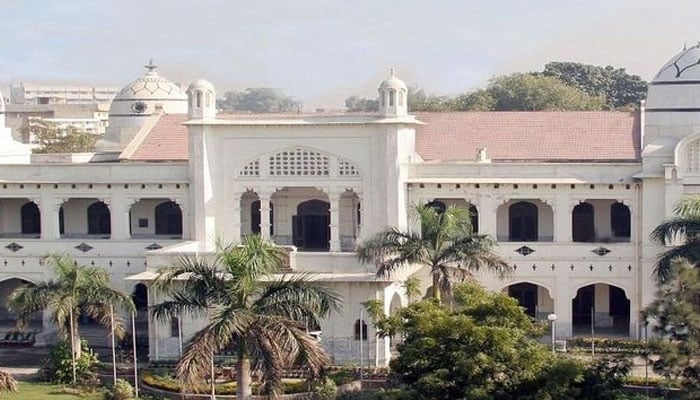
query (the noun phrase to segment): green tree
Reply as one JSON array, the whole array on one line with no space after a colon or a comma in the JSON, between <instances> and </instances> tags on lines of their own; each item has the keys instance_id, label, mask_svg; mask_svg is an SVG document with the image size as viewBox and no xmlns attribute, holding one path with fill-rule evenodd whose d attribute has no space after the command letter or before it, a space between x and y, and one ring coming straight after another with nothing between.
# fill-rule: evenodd
<instances>
[{"instance_id":1,"label":"green tree","mask_svg":"<svg viewBox=\"0 0 700 400\"><path fill-rule=\"evenodd\" d=\"M208 317L206 326L196 333L188 343L176 368L176 376L192 385L209 374L213 355L231 345L237 352L237 399L247 399L252 393L251 369L262 374L261 388L265 394L276 395L280 390L283 369L297 363L307 366L311 374L316 375L329 361L321 345L306 332L306 325L318 325L319 320L338 308L339 298L333 291L310 281L309 275L274 277L280 272L282 252L279 248L262 240L258 235L246 237L242 245L220 245L211 262L199 257L182 259L173 265L161 269L153 287L170 299L153 307L151 313L159 321L169 321L184 314Z\"/></svg>"},{"instance_id":2,"label":"green tree","mask_svg":"<svg viewBox=\"0 0 700 400\"><path fill-rule=\"evenodd\" d=\"M97 136L83 131L73 127L67 129L61 129L57 124L38 119L34 119L29 121L28 127L23 128L23 133L27 134L39 144L39 147L32 149L33 153L41 154L54 153L71 153L90 152L94 151Z\"/></svg>"},{"instance_id":3,"label":"green tree","mask_svg":"<svg viewBox=\"0 0 700 400\"><path fill-rule=\"evenodd\" d=\"M655 352L661 357L653 364L656 371L668 378L680 379L684 393L689 398L695 399L700 397L700 366L698 362L700 351L700 270L685 260L676 259L672 262L666 278L659 286L659 290L656 300L650 304L642 314L652 319L652 328L659 338L654 344Z\"/></svg>"},{"instance_id":4,"label":"green tree","mask_svg":"<svg viewBox=\"0 0 700 400\"><path fill-rule=\"evenodd\" d=\"M417 265L428 267L433 278L433 296L439 299L442 291L449 293L455 281L462 281L471 276L471 272L486 268L505 275L512 268L494 252L495 241L490 236L475 234L472 229L470 215L468 210L456 207L450 207L443 211L427 205L418 205L414 210L421 227L421 232L392 228L379 232L369 239L359 245L357 250L359 259L364 263L373 263L378 267L377 275L383 277L389 275L399 268L404 266Z\"/></svg>"},{"instance_id":5,"label":"green tree","mask_svg":"<svg viewBox=\"0 0 700 400\"><path fill-rule=\"evenodd\" d=\"M52 268L54 278L37 284L27 284L19 287L10 294L8 304L10 311L18 315L20 325L24 324L34 313L44 310L50 312L53 320L62 336L72 343L73 354L76 359L80 358L82 351L77 319L84 314L103 326L111 327L111 314L112 307L130 312L135 310L131 297L127 294L110 287L109 273L103 268L80 265L70 257L58 254L44 257L44 264ZM124 321L115 314L115 337L121 338L125 335Z\"/></svg>"},{"instance_id":6,"label":"green tree","mask_svg":"<svg viewBox=\"0 0 700 400\"><path fill-rule=\"evenodd\" d=\"M663 222L653 230L650 236L653 241L661 245L672 245L664 251L657 261L654 271L657 279L661 282L665 282L671 277L673 270L672 264L675 259L682 258L687 260L695 266L700 262L700 218L700 196L695 195L687 197L678 203L674 209L675 216Z\"/></svg>"},{"instance_id":7,"label":"green tree","mask_svg":"<svg viewBox=\"0 0 700 400\"><path fill-rule=\"evenodd\" d=\"M224 94L224 98L217 102L218 107L227 111L239 111L255 113L272 113L295 112L299 111L300 107L300 103L291 97L286 95L277 89L262 87L254 87L239 91L229 91Z\"/></svg>"},{"instance_id":8,"label":"green tree","mask_svg":"<svg viewBox=\"0 0 700 400\"><path fill-rule=\"evenodd\" d=\"M345 99L345 106L348 112L375 112L379 110L379 104L378 100L374 99L369 99L353 95Z\"/></svg>"},{"instance_id":9,"label":"green tree","mask_svg":"<svg viewBox=\"0 0 700 400\"><path fill-rule=\"evenodd\" d=\"M546 64L542 75L556 78L568 85L579 89L591 96L605 98L606 109L615 109L632 107L637 108L642 100L646 98L647 84L640 76L628 74L624 68L615 68L611 66L603 67L573 62L551 62Z\"/></svg>"},{"instance_id":10,"label":"green tree","mask_svg":"<svg viewBox=\"0 0 700 400\"><path fill-rule=\"evenodd\" d=\"M426 94L423 89L422 89L417 86L412 86L408 88L408 107L409 111L451 111L455 110L454 98L449 96L438 96Z\"/></svg>"},{"instance_id":11,"label":"green tree","mask_svg":"<svg viewBox=\"0 0 700 400\"><path fill-rule=\"evenodd\" d=\"M544 331L527 316L516 300L503 293L490 292L475 284L466 284L455 287L453 304L448 306L432 299L413 304L400 311L404 341L398 345L399 356L390 362L392 373L409 393L420 399L514 399L526 394L523 389L525 383L537 380L552 362L554 357L547 347L537 341Z\"/></svg>"},{"instance_id":12,"label":"green tree","mask_svg":"<svg viewBox=\"0 0 700 400\"><path fill-rule=\"evenodd\" d=\"M482 89L469 93L459 95L455 100L456 109L460 111L491 111L495 109L497 104L497 99L493 97L491 93L487 90Z\"/></svg>"},{"instance_id":13,"label":"green tree","mask_svg":"<svg viewBox=\"0 0 700 400\"><path fill-rule=\"evenodd\" d=\"M499 111L556 111L579 110L600 110L605 102L601 97L591 96L576 88L567 85L556 78L547 76L539 76L523 73L516 73L509 75L497 77L491 80L486 91L496 102L492 110Z\"/></svg>"}]
</instances>

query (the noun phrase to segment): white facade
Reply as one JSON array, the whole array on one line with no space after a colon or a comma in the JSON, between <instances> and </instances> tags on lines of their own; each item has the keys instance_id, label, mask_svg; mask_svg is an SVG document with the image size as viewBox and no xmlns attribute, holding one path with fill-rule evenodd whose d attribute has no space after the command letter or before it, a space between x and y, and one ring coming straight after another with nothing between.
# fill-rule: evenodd
<instances>
[{"instance_id":1,"label":"white facade","mask_svg":"<svg viewBox=\"0 0 700 400\"><path fill-rule=\"evenodd\" d=\"M336 363L359 360L359 319L362 301L382 299L387 313L408 302L401 282L414 273L428 280L426 271L409 267L388 279L377 279L373 266L360 264L353 250L356 244L386 227L417 228L409 212L413 204L433 202L471 208L479 232L499 238L498 252L516 270L504 279L483 271L476 276L490 289L508 291L538 320L555 311L559 338L589 332L640 337L643 328L638 312L654 298L653 267L661 247L649 241L650 230L672 214L672 208L683 195L700 192L700 87L691 75L700 72L695 64L675 66L672 61L651 84L646 108L637 118L637 156L624 160L521 160L500 161L498 143L456 159L426 159L427 150L416 139L431 127L407 112L406 85L393 75L379 86L381 105L377 116L217 116L214 106L215 92L212 84L199 79L185 92L150 69L146 76L125 87L111 113L104 153L122 152L119 160L89 164L94 155L45 155L26 165L3 165L0 172L0 282L39 281L48 276L39 259L49 252L62 251L83 263L101 265L110 271L114 286L131 292L152 279L157 268L177 255L212 252L214 237L234 241L253 231L288 249L290 269L311 272L343 295L343 312L322 322L323 342ZM148 325L151 359L176 357L179 345L169 323ZM363 344L365 359L381 365L388 361L391 341L374 339L370 321L369 334ZM699 60L700 48L692 47L673 60ZM194 333L203 321L183 321L185 338ZM165 154L181 144L185 157ZM168 89L168 96L155 98L153 94ZM184 126L171 116L183 115ZM150 304L160 301L151 294Z\"/></svg>"},{"instance_id":2,"label":"white facade","mask_svg":"<svg viewBox=\"0 0 700 400\"><path fill-rule=\"evenodd\" d=\"M10 86L10 102L14 104L30 104L34 105L45 104L84 104L109 103L119 91L119 87L101 86L91 86L64 84L43 84L22 83Z\"/></svg>"}]
</instances>

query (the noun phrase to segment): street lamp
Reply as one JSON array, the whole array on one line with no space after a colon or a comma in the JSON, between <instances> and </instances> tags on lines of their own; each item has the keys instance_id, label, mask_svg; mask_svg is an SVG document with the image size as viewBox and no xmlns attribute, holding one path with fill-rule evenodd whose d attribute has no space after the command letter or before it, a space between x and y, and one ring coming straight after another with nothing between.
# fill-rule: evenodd
<instances>
[{"instance_id":1,"label":"street lamp","mask_svg":"<svg viewBox=\"0 0 700 400\"><path fill-rule=\"evenodd\" d=\"M547 316L547 318L550 322L551 328L551 339L552 351L554 354L555 350L555 324L557 319L557 315L554 313L552 313Z\"/></svg>"}]
</instances>

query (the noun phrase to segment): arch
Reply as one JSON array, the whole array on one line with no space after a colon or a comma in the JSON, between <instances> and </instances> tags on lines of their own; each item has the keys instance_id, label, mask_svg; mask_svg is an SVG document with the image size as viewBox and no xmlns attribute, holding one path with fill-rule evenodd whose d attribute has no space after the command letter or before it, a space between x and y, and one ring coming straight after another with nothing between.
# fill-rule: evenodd
<instances>
[{"instance_id":1,"label":"arch","mask_svg":"<svg viewBox=\"0 0 700 400\"><path fill-rule=\"evenodd\" d=\"M502 289L511 297L517 300L520 306L524 308L527 314L536 320L543 320L546 316L554 311L554 301L552 293L549 289L536 283L525 281L510 283Z\"/></svg>"},{"instance_id":2,"label":"arch","mask_svg":"<svg viewBox=\"0 0 700 400\"><path fill-rule=\"evenodd\" d=\"M157 205L154 210L155 216L155 235L174 235L181 236L183 231L182 211L179 205L173 201L166 201Z\"/></svg>"},{"instance_id":3,"label":"arch","mask_svg":"<svg viewBox=\"0 0 700 400\"><path fill-rule=\"evenodd\" d=\"M261 218L260 213L261 205L260 200L256 200L251 203L250 211L251 211L250 219L251 217L251 224L250 229L253 234L260 234L260 230ZM270 236L274 235L274 206L272 202L270 202L269 219L270 226L269 230Z\"/></svg>"},{"instance_id":4,"label":"arch","mask_svg":"<svg viewBox=\"0 0 700 400\"><path fill-rule=\"evenodd\" d=\"M21 220L21 233L24 235L39 235L41 232L41 216L39 208L34 202L29 201L22 205L20 210Z\"/></svg>"},{"instance_id":5,"label":"arch","mask_svg":"<svg viewBox=\"0 0 700 400\"><path fill-rule=\"evenodd\" d=\"M674 162L677 167L678 165L678 178L682 178L686 172L695 173L700 172L700 146L700 132L697 132L684 138L677 143L674 148ZM691 162L695 162L694 166L691 166Z\"/></svg>"},{"instance_id":6,"label":"arch","mask_svg":"<svg viewBox=\"0 0 700 400\"><path fill-rule=\"evenodd\" d=\"M360 339L364 341L368 341L368 327L367 323L363 320L359 319L355 321L354 326L354 340L359 341Z\"/></svg>"},{"instance_id":7,"label":"arch","mask_svg":"<svg viewBox=\"0 0 700 400\"><path fill-rule=\"evenodd\" d=\"M136 308L137 312L147 311L148 305L148 289L146 285L142 283L139 283L135 285L131 295L132 300Z\"/></svg>"},{"instance_id":8,"label":"arch","mask_svg":"<svg viewBox=\"0 0 700 400\"><path fill-rule=\"evenodd\" d=\"M593 205L586 202L582 202L574 207L571 218L572 218L572 240L575 242L591 242L595 241L595 229L594 220L595 214Z\"/></svg>"},{"instance_id":9,"label":"arch","mask_svg":"<svg viewBox=\"0 0 700 400\"><path fill-rule=\"evenodd\" d=\"M0 281L0 326L5 328L10 326L14 327L16 324L17 316L9 311L7 304L8 297L13 291L22 286L33 286L36 284L28 279L12 276L14 277L8 277ZM28 321L30 330L40 330L43 323L43 311L40 311L33 314Z\"/></svg>"},{"instance_id":10,"label":"arch","mask_svg":"<svg viewBox=\"0 0 700 400\"><path fill-rule=\"evenodd\" d=\"M602 282L593 282L586 285L580 286L574 292L575 296L571 299L572 321L572 329L574 333L592 333L622 335L629 335L631 302L628 293L624 287Z\"/></svg>"},{"instance_id":11,"label":"arch","mask_svg":"<svg viewBox=\"0 0 700 400\"><path fill-rule=\"evenodd\" d=\"M509 206L509 241L538 241L538 210L535 204L525 201L519 201Z\"/></svg>"},{"instance_id":12,"label":"arch","mask_svg":"<svg viewBox=\"0 0 700 400\"><path fill-rule=\"evenodd\" d=\"M322 200L314 199L302 202L297 205L297 213L293 217L293 237L294 245L305 250L328 250L330 237L330 203Z\"/></svg>"},{"instance_id":13,"label":"arch","mask_svg":"<svg viewBox=\"0 0 700 400\"><path fill-rule=\"evenodd\" d=\"M629 241L631 234L631 212L627 206L620 202L616 202L611 205L610 212L610 224L613 238L620 240L620 239Z\"/></svg>"},{"instance_id":14,"label":"arch","mask_svg":"<svg viewBox=\"0 0 700 400\"><path fill-rule=\"evenodd\" d=\"M473 204L470 203L469 208L470 220L472 228L472 232L474 233L478 233L479 231L479 216L477 207Z\"/></svg>"},{"instance_id":15,"label":"arch","mask_svg":"<svg viewBox=\"0 0 700 400\"><path fill-rule=\"evenodd\" d=\"M111 215L108 207L103 201L98 201L91 204L87 209L88 234L105 235L111 235Z\"/></svg>"},{"instance_id":16,"label":"arch","mask_svg":"<svg viewBox=\"0 0 700 400\"><path fill-rule=\"evenodd\" d=\"M548 285L533 279L519 279L514 281L504 284L500 287L500 291L506 290L509 286L523 283L527 283L541 287L547 291L550 297L553 297L554 290Z\"/></svg>"}]
</instances>

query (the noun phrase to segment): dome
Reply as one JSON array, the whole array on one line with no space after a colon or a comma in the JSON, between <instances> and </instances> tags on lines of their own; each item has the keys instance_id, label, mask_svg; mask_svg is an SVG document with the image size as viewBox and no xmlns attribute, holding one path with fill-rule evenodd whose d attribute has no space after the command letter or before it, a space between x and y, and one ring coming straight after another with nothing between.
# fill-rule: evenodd
<instances>
[{"instance_id":1,"label":"dome","mask_svg":"<svg viewBox=\"0 0 700 400\"><path fill-rule=\"evenodd\" d=\"M400 89L407 90L407 86L402 80L396 77L394 73L394 69L392 67L391 72L391 76L385 80L380 83L379 90L394 89Z\"/></svg>"},{"instance_id":2,"label":"dome","mask_svg":"<svg viewBox=\"0 0 700 400\"><path fill-rule=\"evenodd\" d=\"M646 110L658 112L700 111L700 43L690 48L685 48L664 65L649 84L646 105Z\"/></svg>"},{"instance_id":3,"label":"dome","mask_svg":"<svg viewBox=\"0 0 700 400\"><path fill-rule=\"evenodd\" d=\"M131 116L150 115L157 109L161 109L165 114L187 113L187 94L176 84L164 77L160 76L156 70L157 67L152 60L145 67L146 73L123 88L115 97L112 102L109 112L110 116Z\"/></svg>"},{"instance_id":4,"label":"dome","mask_svg":"<svg viewBox=\"0 0 700 400\"><path fill-rule=\"evenodd\" d=\"M215 92L214 86L208 81L202 78L198 79L190 85L187 91L190 92L190 91L198 89L203 90L207 90L213 92Z\"/></svg>"},{"instance_id":5,"label":"dome","mask_svg":"<svg viewBox=\"0 0 700 400\"><path fill-rule=\"evenodd\" d=\"M696 45L685 49L675 56L663 66L653 79L652 82L668 82L691 81L700 80L700 42Z\"/></svg>"}]
</instances>

